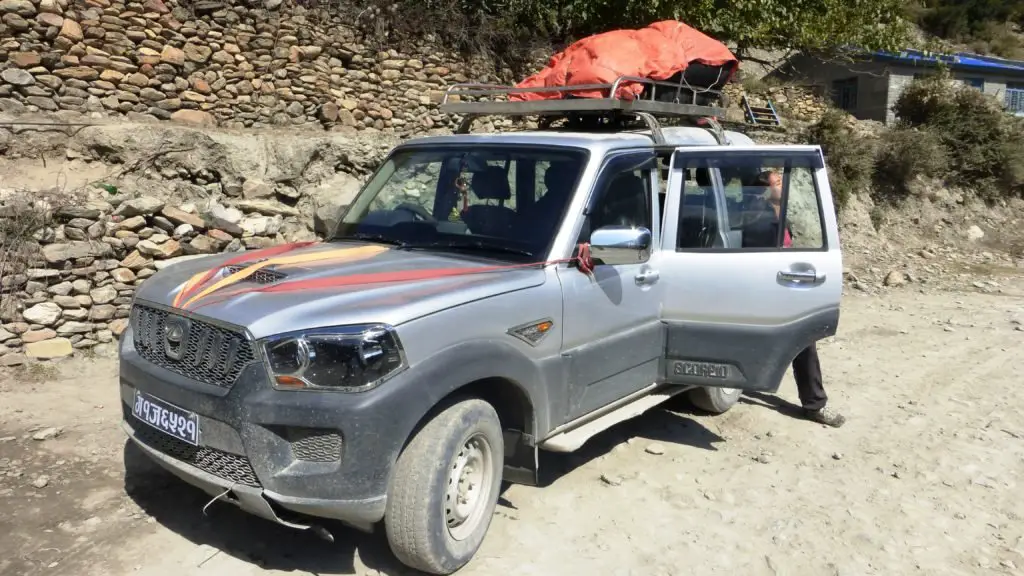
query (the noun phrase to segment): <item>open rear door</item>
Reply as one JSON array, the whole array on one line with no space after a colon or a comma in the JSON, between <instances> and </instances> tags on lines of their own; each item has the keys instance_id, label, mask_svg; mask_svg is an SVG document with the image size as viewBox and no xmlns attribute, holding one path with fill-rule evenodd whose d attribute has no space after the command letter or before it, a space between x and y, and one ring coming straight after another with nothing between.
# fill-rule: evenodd
<instances>
[{"instance_id":1,"label":"open rear door","mask_svg":"<svg viewBox=\"0 0 1024 576\"><path fill-rule=\"evenodd\" d=\"M661 275L664 284L662 317L668 331L662 375L666 383L775 391L793 358L807 345L836 333L842 287L842 263L835 212L822 154L816 146L682 147L673 153L663 225ZM775 171L777 179L766 172Z\"/></svg>"}]
</instances>

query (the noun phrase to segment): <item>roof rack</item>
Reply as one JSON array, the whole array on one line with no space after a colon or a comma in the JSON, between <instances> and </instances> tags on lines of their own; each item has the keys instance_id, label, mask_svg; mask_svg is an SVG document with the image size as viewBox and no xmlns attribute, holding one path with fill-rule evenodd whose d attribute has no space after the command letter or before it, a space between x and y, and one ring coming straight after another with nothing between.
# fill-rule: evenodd
<instances>
[{"instance_id":1,"label":"roof rack","mask_svg":"<svg viewBox=\"0 0 1024 576\"><path fill-rule=\"evenodd\" d=\"M622 75L610 84L593 84L566 86L520 88L490 84L470 83L453 84L446 89L440 107L442 112L464 116L456 133L464 134L469 132L474 120L482 116L538 116L548 121L559 118L567 118L578 125L584 116L609 121L611 125L620 125L622 120L633 118L643 121L650 130L652 137L657 145L667 145L658 117L669 119L690 119L698 126L708 129L720 144L726 144L724 133L717 119L726 117L725 108L704 104L709 100L721 100L722 94L716 90L695 88L682 81L676 83ZM507 97L513 94L559 92L563 98L530 101L484 100L488 97ZM637 83L646 86L644 91L636 100L626 100L616 96L623 83ZM570 94L581 90L607 92L603 98L574 98Z\"/></svg>"}]
</instances>

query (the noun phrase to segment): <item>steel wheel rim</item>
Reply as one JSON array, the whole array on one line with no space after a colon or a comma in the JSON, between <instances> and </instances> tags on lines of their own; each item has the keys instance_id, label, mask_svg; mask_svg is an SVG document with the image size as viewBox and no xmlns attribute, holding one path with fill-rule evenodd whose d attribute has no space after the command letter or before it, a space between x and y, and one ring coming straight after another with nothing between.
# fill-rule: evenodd
<instances>
[{"instance_id":1,"label":"steel wheel rim","mask_svg":"<svg viewBox=\"0 0 1024 576\"><path fill-rule=\"evenodd\" d=\"M471 536L481 524L485 518L493 484L493 452L487 439L478 432L463 443L450 466L444 504L444 513L447 527L450 535L453 539L461 541Z\"/></svg>"}]
</instances>

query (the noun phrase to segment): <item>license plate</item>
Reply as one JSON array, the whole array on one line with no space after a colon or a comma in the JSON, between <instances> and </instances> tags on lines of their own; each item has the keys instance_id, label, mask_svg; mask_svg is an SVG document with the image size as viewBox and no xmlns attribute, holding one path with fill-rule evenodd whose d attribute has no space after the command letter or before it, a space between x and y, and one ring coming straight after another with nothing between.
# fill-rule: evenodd
<instances>
[{"instance_id":1,"label":"license plate","mask_svg":"<svg viewBox=\"0 0 1024 576\"><path fill-rule=\"evenodd\" d=\"M154 428L192 445L198 446L199 438L199 429L198 418L196 414L178 407L136 390L133 411L135 417Z\"/></svg>"}]
</instances>

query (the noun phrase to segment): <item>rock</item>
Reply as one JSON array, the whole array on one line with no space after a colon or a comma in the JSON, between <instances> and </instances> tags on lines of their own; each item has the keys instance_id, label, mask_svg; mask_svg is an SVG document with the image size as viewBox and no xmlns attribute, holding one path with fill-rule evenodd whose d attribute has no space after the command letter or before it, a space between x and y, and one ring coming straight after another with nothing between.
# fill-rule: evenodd
<instances>
[{"instance_id":1,"label":"rock","mask_svg":"<svg viewBox=\"0 0 1024 576\"><path fill-rule=\"evenodd\" d=\"M118 291L111 286L106 286L97 288L90 291L89 295L94 304L108 304L114 301L118 296Z\"/></svg>"},{"instance_id":2,"label":"rock","mask_svg":"<svg viewBox=\"0 0 1024 576\"><path fill-rule=\"evenodd\" d=\"M153 263L152 259L145 258L137 249L131 253L123 260L120 263L121 266L137 272L145 268L150 267Z\"/></svg>"},{"instance_id":3,"label":"rock","mask_svg":"<svg viewBox=\"0 0 1024 576\"><path fill-rule=\"evenodd\" d=\"M8 368L26 365L29 359L23 354L7 354L0 356L0 367L6 367Z\"/></svg>"},{"instance_id":4,"label":"rock","mask_svg":"<svg viewBox=\"0 0 1024 576\"><path fill-rule=\"evenodd\" d=\"M81 26L76 21L69 19L65 19L58 35L73 42L79 42L85 39Z\"/></svg>"},{"instance_id":5,"label":"rock","mask_svg":"<svg viewBox=\"0 0 1024 576\"><path fill-rule=\"evenodd\" d=\"M25 347L25 353L29 358L46 359L54 359L69 356L74 352L70 340L63 338L56 338L54 339L28 344Z\"/></svg>"},{"instance_id":6,"label":"rock","mask_svg":"<svg viewBox=\"0 0 1024 576\"><path fill-rule=\"evenodd\" d=\"M147 222L145 216L132 216L134 217L127 218L118 224L118 228L122 230L133 231L137 231L146 226Z\"/></svg>"},{"instance_id":7,"label":"rock","mask_svg":"<svg viewBox=\"0 0 1024 576\"><path fill-rule=\"evenodd\" d=\"M117 312L117 308L112 305L99 305L93 307L90 311L88 319L95 322L105 322L113 319Z\"/></svg>"},{"instance_id":8,"label":"rock","mask_svg":"<svg viewBox=\"0 0 1024 576\"><path fill-rule=\"evenodd\" d=\"M53 302L65 310L70 310L77 309L81 308L81 304L72 296L56 296L53 298Z\"/></svg>"},{"instance_id":9,"label":"rock","mask_svg":"<svg viewBox=\"0 0 1024 576\"><path fill-rule=\"evenodd\" d=\"M58 428L54 427L49 427L41 430L32 435L32 439L36 441L45 441L50 440L56 438L61 435L62 430Z\"/></svg>"},{"instance_id":10,"label":"rock","mask_svg":"<svg viewBox=\"0 0 1024 576\"><path fill-rule=\"evenodd\" d=\"M843 455L841 453L837 452L836 452L832 454L832 458L835 460L841 460L843 459Z\"/></svg>"},{"instance_id":11,"label":"rock","mask_svg":"<svg viewBox=\"0 0 1024 576\"><path fill-rule=\"evenodd\" d=\"M76 334L87 334L93 332L93 325L90 323L72 321L68 321L61 325L57 329L57 333L64 336Z\"/></svg>"},{"instance_id":12,"label":"rock","mask_svg":"<svg viewBox=\"0 0 1024 576\"><path fill-rule=\"evenodd\" d=\"M966 236L969 240L976 241L980 240L985 237L985 233L980 227L976 225L972 225L966 232Z\"/></svg>"},{"instance_id":13,"label":"rock","mask_svg":"<svg viewBox=\"0 0 1024 576\"><path fill-rule=\"evenodd\" d=\"M161 200L150 197L139 197L122 202L114 212L115 216L121 216L125 218L130 218L138 216L149 216L161 211L164 207L166 203Z\"/></svg>"},{"instance_id":14,"label":"rock","mask_svg":"<svg viewBox=\"0 0 1024 576\"><path fill-rule=\"evenodd\" d=\"M182 247L178 241L171 239L159 244L157 244L149 240L145 240L139 243L137 247L138 251L145 255L163 259L174 258L182 253Z\"/></svg>"},{"instance_id":15,"label":"rock","mask_svg":"<svg viewBox=\"0 0 1024 576\"><path fill-rule=\"evenodd\" d=\"M235 202L235 207L247 213L253 212L269 216L298 216L300 212L296 209L279 202L272 200L240 200Z\"/></svg>"},{"instance_id":16,"label":"rock","mask_svg":"<svg viewBox=\"0 0 1024 576\"><path fill-rule=\"evenodd\" d=\"M902 272L894 270L888 273L883 282L885 286L893 287L897 287L902 286L906 283L906 275Z\"/></svg>"},{"instance_id":17,"label":"rock","mask_svg":"<svg viewBox=\"0 0 1024 576\"><path fill-rule=\"evenodd\" d=\"M205 45L190 42L185 44L183 51L186 58L190 61L202 64L209 60L213 52L211 48Z\"/></svg>"},{"instance_id":18,"label":"rock","mask_svg":"<svg viewBox=\"0 0 1024 576\"><path fill-rule=\"evenodd\" d=\"M601 475L600 479L604 483L611 486L621 486L623 479L619 476L605 473Z\"/></svg>"},{"instance_id":19,"label":"rock","mask_svg":"<svg viewBox=\"0 0 1024 576\"><path fill-rule=\"evenodd\" d=\"M115 337L119 338L127 329L129 325L129 320L125 318L121 318L111 322L110 326L110 330Z\"/></svg>"},{"instance_id":20,"label":"rock","mask_svg":"<svg viewBox=\"0 0 1024 576\"><path fill-rule=\"evenodd\" d=\"M56 296L66 296L70 295L73 289L73 285L69 282L62 282L51 287L46 291Z\"/></svg>"},{"instance_id":21,"label":"rock","mask_svg":"<svg viewBox=\"0 0 1024 576\"><path fill-rule=\"evenodd\" d=\"M253 179L247 179L242 186L242 194L245 199L255 199L272 197L274 194L274 187L261 180Z\"/></svg>"},{"instance_id":22,"label":"rock","mask_svg":"<svg viewBox=\"0 0 1024 576\"><path fill-rule=\"evenodd\" d=\"M176 225L181 225L186 224L191 226L196 230L205 230L206 227L205 222L202 218L196 215L180 209L167 206L162 210L161 214Z\"/></svg>"},{"instance_id":23,"label":"rock","mask_svg":"<svg viewBox=\"0 0 1024 576\"><path fill-rule=\"evenodd\" d=\"M185 53L181 50L172 46L168 45L163 48L160 57L161 62L177 66L184 66L186 57Z\"/></svg>"},{"instance_id":24,"label":"rock","mask_svg":"<svg viewBox=\"0 0 1024 576\"><path fill-rule=\"evenodd\" d=\"M197 126L215 127L217 124L216 118L211 114L200 110L182 109L171 114L170 119L174 121Z\"/></svg>"},{"instance_id":25,"label":"rock","mask_svg":"<svg viewBox=\"0 0 1024 576\"><path fill-rule=\"evenodd\" d=\"M652 455L662 455L665 453L665 449L662 445L655 443L649 445L645 448L645 452Z\"/></svg>"},{"instance_id":26,"label":"rock","mask_svg":"<svg viewBox=\"0 0 1024 576\"><path fill-rule=\"evenodd\" d=\"M173 236L175 239L191 237L195 232L194 228L188 224L182 224L175 228L173 232Z\"/></svg>"},{"instance_id":27,"label":"rock","mask_svg":"<svg viewBox=\"0 0 1024 576\"><path fill-rule=\"evenodd\" d=\"M0 328L0 343L2 343L12 339L16 338L16 335L12 333L1 327Z\"/></svg>"},{"instance_id":28,"label":"rock","mask_svg":"<svg viewBox=\"0 0 1024 576\"><path fill-rule=\"evenodd\" d=\"M50 302L45 302L36 305L26 310L21 314L29 323L45 326L52 326L59 320L63 312L61 308L57 304Z\"/></svg>"},{"instance_id":29,"label":"rock","mask_svg":"<svg viewBox=\"0 0 1024 576\"><path fill-rule=\"evenodd\" d=\"M47 263L51 264L61 264L69 260L73 260L91 257L103 257L112 253L112 248L107 244L99 242L71 242L45 245L42 249L42 254Z\"/></svg>"},{"instance_id":30,"label":"rock","mask_svg":"<svg viewBox=\"0 0 1024 576\"><path fill-rule=\"evenodd\" d=\"M209 236L201 235L192 239L189 243L190 250L189 251L193 253L206 254L212 253L216 251L217 244Z\"/></svg>"},{"instance_id":31,"label":"rock","mask_svg":"<svg viewBox=\"0 0 1024 576\"><path fill-rule=\"evenodd\" d=\"M35 5L30 0L0 0L0 14L15 14L22 17L33 17L37 12Z\"/></svg>"},{"instance_id":32,"label":"rock","mask_svg":"<svg viewBox=\"0 0 1024 576\"><path fill-rule=\"evenodd\" d=\"M30 330L22 335L22 339L23 343L28 344L49 340L57 337L56 331L49 329L42 329L40 330Z\"/></svg>"},{"instance_id":33,"label":"rock","mask_svg":"<svg viewBox=\"0 0 1024 576\"><path fill-rule=\"evenodd\" d=\"M314 230L319 234L325 236L334 230L343 209L349 205L361 188L361 182L353 176L343 173L338 173L324 184L316 188L306 191L306 195L312 197L315 209L314 216Z\"/></svg>"},{"instance_id":34,"label":"rock","mask_svg":"<svg viewBox=\"0 0 1024 576\"><path fill-rule=\"evenodd\" d=\"M29 86L35 83L34 77L27 71L16 68L9 68L0 73L0 79L9 84L17 86Z\"/></svg>"}]
</instances>

